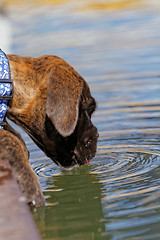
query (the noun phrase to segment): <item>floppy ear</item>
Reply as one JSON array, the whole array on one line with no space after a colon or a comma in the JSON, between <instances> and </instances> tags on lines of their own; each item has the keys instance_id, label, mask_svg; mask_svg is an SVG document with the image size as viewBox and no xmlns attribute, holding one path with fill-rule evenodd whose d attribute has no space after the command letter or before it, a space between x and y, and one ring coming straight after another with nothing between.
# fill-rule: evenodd
<instances>
[{"instance_id":1,"label":"floppy ear","mask_svg":"<svg viewBox=\"0 0 160 240\"><path fill-rule=\"evenodd\" d=\"M47 91L47 95L46 112L48 116L59 133L64 137L68 136L72 134L76 126L78 118L79 112L79 104L82 92L83 87L83 83L81 79L79 78L78 77L78 73L76 77L75 75L72 71L65 68L65 66L57 66L50 76L48 82Z\"/></svg>"}]
</instances>

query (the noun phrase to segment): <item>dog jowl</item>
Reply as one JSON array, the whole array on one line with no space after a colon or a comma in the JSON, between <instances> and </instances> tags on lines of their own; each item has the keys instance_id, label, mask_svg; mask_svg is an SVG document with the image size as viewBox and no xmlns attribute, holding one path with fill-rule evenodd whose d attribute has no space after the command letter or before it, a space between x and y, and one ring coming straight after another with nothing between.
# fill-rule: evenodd
<instances>
[{"instance_id":1,"label":"dog jowl","mask_svg":"<svg viewBox=\"0 0 160 240\"><path fill-rule=\"evenodd\" d=\"M21 57L13 55L8 55L11 69L11 74L14 84L14 92L12 101L10 103L7 115L10 119L23 128L30 136L37 145L57 164L66 168L71 168L75 166L84 164L91 160L95 156L97 145L98 131L91 121L91 117L96 108L96 103L94 99L91 95L89 87L85 80L66 62L61 58L54 56L43 56L35 58Z\"/></svg>"}]
</instances>

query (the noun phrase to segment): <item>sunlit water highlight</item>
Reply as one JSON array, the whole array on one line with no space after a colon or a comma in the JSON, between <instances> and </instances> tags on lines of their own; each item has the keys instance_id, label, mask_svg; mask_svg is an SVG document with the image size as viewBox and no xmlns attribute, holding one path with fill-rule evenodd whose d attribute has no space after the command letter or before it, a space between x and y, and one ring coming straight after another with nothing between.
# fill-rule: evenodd
<instances>
[{"instance_id":1,"label":"sunlit water highlight","mask_svg":"<svg viewBox=\"0 0 160 240\"><path fill-rule=\"evenodd\" d=\"M77 1L64 3L60 5L55 5L36 7L28 6L10 9L12 23L15 29L13 37L13 52L17 54L35 56L43 54L52 54L60 56L72 64L86 79L98 104L98 108L93 117L93 122L98 128L100 134L96 156L89 165L69 171L61 170L35 146L25 133L22 133L31 154L31 163L34 170L38 175L46 198L46 208L34 210L34 216L44 239L87 240L112 239L116 240L123 239L142 239L147 240L160 239L160 100L160 33L159 29L160 23L160 5L158 1L145 1L141 1L141 7L137 8L135 3L134 7L126 10L114 8L109 11L94 6L90 6L91 2L86 0L82 5Z\"/></svg>"}]
</instances>

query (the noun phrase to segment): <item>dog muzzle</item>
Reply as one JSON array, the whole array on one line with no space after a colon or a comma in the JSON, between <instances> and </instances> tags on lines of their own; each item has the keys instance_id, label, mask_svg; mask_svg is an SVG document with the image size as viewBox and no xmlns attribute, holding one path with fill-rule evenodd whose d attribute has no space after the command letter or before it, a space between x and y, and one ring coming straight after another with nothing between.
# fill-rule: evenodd
<instances>
[{"instance_id":1,"label":"dog muzzle","mask_svg":"<svg viewBox=\"0 0 160 240\"><path fill-rule=\"evenodd\" d=\"M13 82L10 76L10 68L8 59L4 52L0 49L0 129L4 129L3 128L5 124L5 122L4 121L6 116L8 104L9 100L11 100L13 95Z\"/></svg>"}]
</instances>

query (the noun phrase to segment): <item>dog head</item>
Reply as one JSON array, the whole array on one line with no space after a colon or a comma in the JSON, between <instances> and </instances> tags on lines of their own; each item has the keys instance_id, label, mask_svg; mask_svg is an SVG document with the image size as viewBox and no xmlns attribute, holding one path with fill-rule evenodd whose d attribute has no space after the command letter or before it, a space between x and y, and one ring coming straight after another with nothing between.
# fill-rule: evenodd
<instances>
[{"instance_id":1,"label":"dog head","mask_svg":"<svg viewBox=\"0 0 160 240\"><path fill-rule=\"evenodd\" d=\"M95 155L97 146L97 141L98 135L97 128L92 124L91 119L92 114L96 108L96 103L94 99L91 95L90 90L85 80L68 64L63 64L65 65L57 66L50 74L47 86L46 116L45 117L45 131L46 133L44 141L44 152L56 163L61 166L65 168L71 168L75 166L82 165L89 162Z\"/></svg>"},{"instance_id":2,"label":"dog head","mask_svg":"<svg viewBox=\"0 0 160 240\"><path fill-rule=\"evenodd\" d=\"M96 103L93 97L92 97L88 86L84 79L77 73L73 69L69 71L63 66L59 66L56 70L53 75L50 75L47 88L46 116L45 120L46 140L49 144L45 144L45 151L47 155L52 159L59 165L66 168L71 168L75 166L82 165L89 162L95 155L96 151L98 134L96 127L92 124L91 119L92 114L96 108Z\"/></svg>"},{"instance_id":3,"label":"dog head","mask_svg":"<svg viewBox=\"0 0 160 240\"><path fill-rule=\"evenodd\" d=\"M98 134L96 127L91 123L91 117L96 108L96 103L94 99L91 95L89 87L85 80L66 62L62 59L55 56L44 56L33 59L10 56L13 78L15 78L15 90L11 106L8 112L8 117L23 128L30 136L37 145L57 164L65 168L71 168L77 165L85 164L95 156L97 144ZM24 96L26 94L20 92L21 88L19 86L23 76L25 79L25 91L30 88L33 95L28 96L28 92L26 93L27 101ZM17 101L19 97L21 93L21 100ZM21 107L24 102L24 108ZM18 83L16 87L16 79ZM18 62L20 67L17 67ZM30 68L34 65L34 68ZM17 110L17 105L19 109Z\"/></svg>"}]
</instances>

